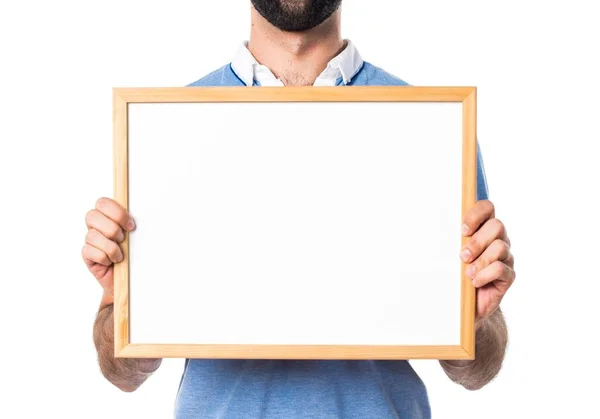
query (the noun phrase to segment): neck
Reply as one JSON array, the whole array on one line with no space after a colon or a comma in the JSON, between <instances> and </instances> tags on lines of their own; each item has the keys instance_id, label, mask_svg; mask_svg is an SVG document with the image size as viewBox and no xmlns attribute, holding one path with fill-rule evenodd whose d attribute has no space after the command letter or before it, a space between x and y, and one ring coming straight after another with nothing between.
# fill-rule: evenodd
<instances>
[{"instance_id":1,"label":"neck","mask_svg":"<svg viewBox=\"0 0 600 419\"><path fill-rule=\"evenodd\" d=\"M318 76L326 67L328 62L342 51L346 43L341 39L340 21L341 13L340 8L320 25L307 31L301 32L285 32L273 26L252 7L251 12L251 31L248 48L259 63L268 67L284 84L293 86L312 85Z\"/></svg>"}]
</instances>

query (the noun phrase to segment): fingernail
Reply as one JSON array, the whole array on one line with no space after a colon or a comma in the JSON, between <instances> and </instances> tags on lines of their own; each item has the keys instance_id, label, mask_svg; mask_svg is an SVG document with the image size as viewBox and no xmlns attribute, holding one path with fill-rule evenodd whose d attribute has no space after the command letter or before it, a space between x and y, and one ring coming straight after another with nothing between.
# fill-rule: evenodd
<instances>
[{"instance_id":1,"label":"fingernail","mask_svg":"<svg viewBox=\"0 0 600 419\"><path fill-rule=\"evenodd\" d=\"M473 279L472 282L473 286L477 287L477 283L476 279Z\"/></svg>"},{"instance_id":2,"label":"fingernail","mask_svg":"<svg viewBox=\"0 0 600 419\"><path fill-rule=\"evenodd\" d=\"M131 218L127 223L128 230L133 230L135 228L135 224L133 220Z\"/></svg>"},{"instance_id":3,"label":"fingernail","mask_svg":"<svg viewBox=\"0 0 600 419\"><path fill-rule=\"evenodd\" d=\"M462 234L464 235L468 234L469 230L469 228L466 224L462 224L461 229Z\"/></svg>"},{"instance_id":4,"label":"fingernail","mask_svg":"<svg viewBox=\"0 0 600 419\"><path fill-rule=\"evenodd\" d=\"M469 265L466 270L465 273L465 274L468 278L472 279L474 278L476 273L476 269L474 265Z\"/></svg>"},{"instance_id":5,"label":"fingernail","mask_svg":"<svg viewBox=\"0 0 600 419\"><path fill-rule=\"evenodd\" d=\"M469 261L471 257L471 253L468 249L464 249L461 253L460 255L461 259L465 262Z\"/></svg>"}]
</instances>

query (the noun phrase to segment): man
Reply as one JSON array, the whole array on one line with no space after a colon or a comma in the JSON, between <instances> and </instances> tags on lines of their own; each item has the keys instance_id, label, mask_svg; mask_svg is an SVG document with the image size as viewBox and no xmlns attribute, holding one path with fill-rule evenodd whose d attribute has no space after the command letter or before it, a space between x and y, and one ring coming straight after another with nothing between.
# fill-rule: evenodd
<instances>
[{"instance_id":1,"label":"man","mask_svg":"<svg viewBox=\"0 0 600 419\"><path fill-rule=\"evenodd\" d=\"M176 418L233 418L429 418L431 414L425 386L407 361L340 361L210 360L192 359L186 361L176 403ZM404 81L362 60L354 45L340 36L340 0L252 0L250 41L242 46L232 62L189 86L266 86L313 85L317 86L390 85L407 85ZM462 233L470 238L458 257L468 263L466 273L477 289L476 340L477 358L472 361L440 361L441 365L451 379L469 389L478 389L490 381L501 368L508 335L499 304L515 277L509 239L502 223L495 218L494 207L487 197L487 188L481 157L478 149L478 202L465 216ZM161 365L161 359L114 359L113 354L113 264L121 261L123 256L119 246L126 233L135 229L135 222L125 210L109 198L101 198L86 216L88 232L82 258L105 290L94 327L94 339L102 372L109 381L124 391L134 391Z\"/></svg>"}]
</instances>

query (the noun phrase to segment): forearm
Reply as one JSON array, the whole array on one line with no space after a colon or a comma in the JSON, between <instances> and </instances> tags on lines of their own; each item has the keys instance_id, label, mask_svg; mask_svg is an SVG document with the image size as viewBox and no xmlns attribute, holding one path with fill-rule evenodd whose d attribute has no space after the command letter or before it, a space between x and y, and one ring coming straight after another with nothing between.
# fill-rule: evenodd
<instances>
[{"instance_id":1,"label":"forearm","mask_svg":"<svg viewBox=\"0 0 600 419\"><path fill-rule=\"evenodd\" d=\"M480 388L487 384L497 375L501 368L503 362L508 339L506 323L499 307L492 315L483 321L476 333L476 358L471 361L440 361L440 363L450 379L470 390L475 390Z\"/></svg>"},{"instance_id":2,"label":"forearm","mask_svg":"<svg viewBox=\"0 0 600 419\"><path fill-rule=\"evenodd\" d=\"M123 391L133 391L139 387L161 364L162 359L141 359L119 358L114 358L114 335L113 304L102 304L95 321L93 336L94 342L98 355L98 360L102 373L110 382Z\"/></svg>"}]
</instances>

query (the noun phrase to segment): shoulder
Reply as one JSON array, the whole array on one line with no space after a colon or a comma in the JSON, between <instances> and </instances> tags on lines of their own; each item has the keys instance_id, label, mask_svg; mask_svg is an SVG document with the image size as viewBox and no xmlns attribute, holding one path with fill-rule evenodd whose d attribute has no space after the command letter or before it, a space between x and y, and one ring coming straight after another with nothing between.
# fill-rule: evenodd
<instances>
[{"instance_id":1,"label":"shoulder","mask_svg":"<svg viewBox=\"0 0 600 419\"><path fill-rule=\"evenodd\" d=\"M227 64L197 80L189 84L185 87L204 86L224 86L242 84L232 70L230 64Z\"/></svg>"},{"instance_id":2,"label":"shoulder","mask_svg":"<svg viewBox=\"0 0 600 419\"><path fill-rule=\"evenodd\" d=\"M392 74L366 61L365 61L361 70L357 75L357 78L354 84L375 85L409 85L407 82Z\"/></svg>"}]
</instances>

